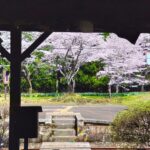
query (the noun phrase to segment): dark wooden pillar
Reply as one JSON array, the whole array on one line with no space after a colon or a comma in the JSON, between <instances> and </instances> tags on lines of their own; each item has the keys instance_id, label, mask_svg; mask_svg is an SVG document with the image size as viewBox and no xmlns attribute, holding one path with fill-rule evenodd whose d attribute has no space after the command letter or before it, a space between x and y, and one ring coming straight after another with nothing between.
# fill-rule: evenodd
<instances>
[{"instance_id":1,"label":"dark wooden pillar","mask_svg":"<svg viewBox=\"0 0 150 150\"><path fill-rule=\"evenodd\" d=\"M10 69L11 73L10 86L10 115L9 136L9 150L19 150L19 138L17 138L16 133L16 109L20 107L21 103L21 94L20 90L21 76L20 78L21 70L21 32L20 30L16 28L11 31L11 65Z\"/></svg>"}]
</instances>

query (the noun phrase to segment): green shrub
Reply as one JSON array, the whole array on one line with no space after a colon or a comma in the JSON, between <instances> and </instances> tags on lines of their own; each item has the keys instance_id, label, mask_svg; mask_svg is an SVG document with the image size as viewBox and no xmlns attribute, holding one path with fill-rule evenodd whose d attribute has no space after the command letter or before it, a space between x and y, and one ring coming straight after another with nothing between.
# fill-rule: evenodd
<instances>
[{"instance_id":1,"label":"green shrub","mask_svg":"<svg viewBox=\"0 0 150 150\"><path fill-rule=\"evenodd\" d=\"M149 102L145 102L137 104L134 106L118 114L114 121L113 122L111 127L112 135L112 139L115 141L120 142L124 142L135 143L138 145L144 145L149 146L150 144L150 102L148 101Z\"/></svg>"}]
</instances>

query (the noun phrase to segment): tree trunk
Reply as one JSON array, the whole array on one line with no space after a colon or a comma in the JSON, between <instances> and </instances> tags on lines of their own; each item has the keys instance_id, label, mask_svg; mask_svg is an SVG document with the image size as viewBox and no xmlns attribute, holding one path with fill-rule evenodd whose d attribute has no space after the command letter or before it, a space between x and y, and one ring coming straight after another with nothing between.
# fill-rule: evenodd
<instances>
[{"instance_id":1,"label":"tree trunk","mask_svg":"<svg viewBox=\"0 0 150 150\"><path fill-rule=\"evenodd\" d=\"M68 93L72 93L72 84L70 83L68 83Z\"/></svg>"},{"instance_id":2,"label":"tree trunk","mask_svg":"<svg viewBox=\"0 0 150 150\"><path fill-rule=\"evenodd\" d=\"M73 87L72 90L73 88L72 92L75 93L75 89L76 83L74 79L73 79L72 83L73 81L73 85L72 85Z\"/></svg>"},{"instance_id":3,"label":"tree trunk","mask_svg":"<svg viewBox=\"0 0 150 150\"><path fill-rule=\"evenodd\" d=\"M29 94L32 94L33 89L32 84L32 82L30 77L30 73L28 69L24 64L22 67L23 71L24 69L24 74L25 78L29 85L29 91L28 89Z\"/></svg>"},{"instance_id":4,"label":"tree trunk","mask_svg":"<svg viewBox=\"0 0 150 150\"><path fill-rule=\"evenodd\" d=\"M33 88L32 87L32 83L30 79L28 79L29 85L29 94L32 94Z\"/></svg>"},{"instance_id":5,"label":"tree trunk","mask_svg":"<svg viewBox=\"0 0 150 150\"><path fill-rule=\"evenodd\" d=\"M26 75L27 73L26 78L26 79L29 85L29 92L28 90L29 94L32 94L33 89L32 86L32 82L30 76L30 72L29 74L28 70L26 70Z\"/></svg>"},{"instance_id":6,"label":"tree trunk","mask_svg":"<svg viewBox=\"0 0 150 150\"><path fill-rule=\"evenodd\" d=\"M71 81L73 82L69 82L67 83L68 87L68 91L66 92L70 93L74 93L75 87L75 81Z\"/></svg>"},{"instance_id":7,"label":"tree trunk","mask_svg":"<svg viewBox=\"0 0 150 150\"><path fill-rule=\"evenodd\" d=\"M141 85L141 92L144 92L144 85Z\"/></svg>"},{"instance_id":8,"label":"tree trunk","mask_svg":"<svg viewBox=\"0 0 150 150\"><path fill-rule=\"evenodd\" d=\"M59 89L59 81L60 80L56 79L56 93L57 95L59 91L58 87Z\"/></svg>"},{"instance_id":9,"label":"tree trunk","mask_svg":"<svg viewBox=\"0 0 150 150\"><path fill-rule=\"evenodd\" d=\"M119 85L117 83L116 88L116 93L119 93Z\"/></svg>"},{"instance_id":10,"label":"tree trunk","mask_svg":"<svg viewBox=\"0 0 150 150\"><path fill-rule=\"evenodd\" d=\"M112 95L111 90L111 85L108 85L108 87L109 97L111 98Z\"/></svg>"}]
</instances>

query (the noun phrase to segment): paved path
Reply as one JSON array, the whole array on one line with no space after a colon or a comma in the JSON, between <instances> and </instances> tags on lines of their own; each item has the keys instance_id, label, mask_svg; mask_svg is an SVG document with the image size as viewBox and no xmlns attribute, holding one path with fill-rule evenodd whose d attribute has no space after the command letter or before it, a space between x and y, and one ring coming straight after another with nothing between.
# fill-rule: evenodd
<instances>
[{"instance_id":1,"label":"paved path","mask_svg":"<svg viewBox=\"0 0 150 150\"><path fill-rule=\"evenodd\" d=\"M77 106L73 106L69 105L63 106L56 105L52 105L50 106L42 106L43 110L44 113L42 113L40 114L40 118L44 118L46 112L58 112L62 113L69 112L81 113L85 120L85 122L102 123L107 124L112 122L117 113L123 110L127 109L127 107L119 105L93 105Z\"/></svg>"}]
</instances>

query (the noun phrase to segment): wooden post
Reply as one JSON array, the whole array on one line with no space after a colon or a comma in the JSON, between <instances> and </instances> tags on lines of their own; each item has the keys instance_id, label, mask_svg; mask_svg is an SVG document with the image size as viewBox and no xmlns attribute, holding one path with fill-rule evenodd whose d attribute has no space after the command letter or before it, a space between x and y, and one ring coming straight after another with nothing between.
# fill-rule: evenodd
<instances>
[{"instance_id":1,"label":"wooden post","mask_svg":"<svg viewBox=\"0 0 150 150\"><path fill-rule=\"evenodd\" d=\"M25 53L21 53L21 31L20 29L16 27L11 30L11 52L10 56L9 53L2 48L1 49L2 52L4 53L8 60L10 60L11 64L10 69L11 74L10 85L10 111L9 130L9 150L19 150L19 138L17 135L17 123L19 122L16 122L17 115L17 111L18 109L21 105L21 92L20 88L21 80L21 62L30 55L33 51L35 49L51 34L48 32L43 33L26 51L23 52Z\"/></svg>"},{"instance_id":2,"label":"wooden post","mask_svg":"<svg viewBox=\"0 0 150 150\"><path fill-rule=\"evenodd\" d=\"M28 138L24 138L24 150L28 150Z\"/></svg>"},{"instance_id":3,"label":"wooden post","mask_svg":"<svg viewBox=\"0 0 150 150\"><path fill-rule=\"evenodd\" d=\"M17 138L16 133L16 109L20 107L21 103L21 93L20 89L21 77L20 78L21 72L21 37L21 32L20 30L16 28L11 31L11 65L10 69L11 73L10 86L10 115L9 132L9 150L19 150L19 138Z\"/></svg>"}]
</instances>

